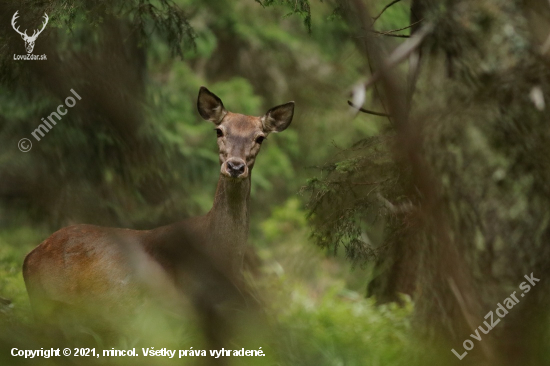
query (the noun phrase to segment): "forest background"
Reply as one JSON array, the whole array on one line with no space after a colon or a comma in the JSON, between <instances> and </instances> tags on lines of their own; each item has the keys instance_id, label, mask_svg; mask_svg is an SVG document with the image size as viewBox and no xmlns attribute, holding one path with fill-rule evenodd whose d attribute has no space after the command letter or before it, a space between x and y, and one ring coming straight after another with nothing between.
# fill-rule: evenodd
<instances>
[{"instance_id":1,"label":"forest background","mask_svg":"<svg viewBox=\"0 0 550 366\"><path fill-rule=\"evenodd\" d=\"M370 1L137 0L125 2L51 1L0 4L0 245L0 361L10 365L27 363L8 354L10 348L40 348L40 330L35 327L21 272L24 255L58 228L77 223L148 229L206 213L211 206L219 169L214 130L196 112L196 96L202 84L219 96L230 111L261 116L272 106L294 99L297 108L290 129L266 140L254 170L251 201L252 209L249 244L258 252L272 333L255 342L251 336L241 347L263 347L267 358L242 361L251 364L313 365L520 364L542 365L549 361L547 295L550 227L549 146L550 131L544 98L550 86L547 60L550 6L544 1ZM201 335L191 313L176 323L164 321L152 312L136 323L136 335L162 347L185 349L202 344ZM531 273L543 280L500 326L474 345L475 349L461 362L450 349L464 353L463 342L498 302L503 300ZM24 54L23 42L9 24L17 9L23 28L33 29L47 12L50 23L37 40L34 53L48 55L48 61L13 61L13 54ZM39 143L29 135L68 95L72 88L83 98ZM17 149L18 140L27 137L34 145L26 154ZM39 364L71 364L70 360L49 359ZM121 338L121 347L133 345L126 336ZM348 100L367 109L360 113ZM111 362L127 364L123 358Z\"/></svg>"}]
</instances>

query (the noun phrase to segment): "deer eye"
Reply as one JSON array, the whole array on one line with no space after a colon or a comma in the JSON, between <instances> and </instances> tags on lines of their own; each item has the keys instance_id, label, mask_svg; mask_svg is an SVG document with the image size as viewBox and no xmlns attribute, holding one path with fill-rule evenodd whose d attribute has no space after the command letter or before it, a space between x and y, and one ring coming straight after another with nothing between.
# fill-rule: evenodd
<instances>
[{"instance_id":1,"label":"deer eye","mask_svg":"<svg viewBox=\"0 0 550 366\"><path fill-rule=\"evenodd\" d=\"M216 130L217 136L219 138L224 136L223 131L219 128L214 129Z\"/></svg>"},{"instance_id":2,"label":"deer eye","mask_svg":"<svg viewBox=\"0 0 550 366\"><path fill-rule=\"evenodd\" d=\"M267 138L264 136L258 136L257 138L256 136L255 142L259 144L263 144L261 143Z\"/></svg>"}]
</instances>

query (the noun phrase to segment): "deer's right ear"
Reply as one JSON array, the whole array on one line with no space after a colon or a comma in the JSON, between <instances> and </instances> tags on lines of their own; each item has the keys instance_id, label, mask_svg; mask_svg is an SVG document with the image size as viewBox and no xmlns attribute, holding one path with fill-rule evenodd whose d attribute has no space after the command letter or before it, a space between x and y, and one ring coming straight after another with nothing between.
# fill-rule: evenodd
<instances>
[{"instance_id":1,"label":"deer's right ear","mask_svg":"<svg viewBox=\"0 0 550 366\"><path fill-rule=\"evenodd\" d=\"M199 113L203 119L210 121L217 125L220 124L227 112L220 98L211 92L205 87L201 86L199 93L197 102L197 106Z\"/></svg>"}]
</instances>

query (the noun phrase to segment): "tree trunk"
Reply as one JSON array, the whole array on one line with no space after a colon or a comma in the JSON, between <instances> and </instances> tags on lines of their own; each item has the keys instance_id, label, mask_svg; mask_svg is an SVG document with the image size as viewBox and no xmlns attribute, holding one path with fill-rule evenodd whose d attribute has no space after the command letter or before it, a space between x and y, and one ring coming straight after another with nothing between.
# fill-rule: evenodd
<instances>
[{"instance_id":1,"label":"tree trunk","mask_svg":"<svg viewBox=\"0 0 550 366\"><path fill-rule=\"evenodd\" d=\"M459 361L450 348L461 354L466 351L462 344L468 338L475 346L465 357L468 364L514 365L546 365L543 345L549 334L542 324L547 322L548 289L550 281L550 114L543 98L550 93L549 56L542 54L541 47L549 30L549 4L545 1L477 0L415 1L423 13L424 23L433 23L433 31L423 42L421 63L408 124L399 131L404 142L410 138L412 130L419 144L402 143L404 156L413 157L413 182L420 190L423 239L419 243L419 271L417 275L416 309L421 323L449 341L449 360ZM478 341L470 337L483 322L490 311L499 319L494 310L515 291L519 301L488 335L478 332L482 339ZM518 286L531 274L540 280L527 294Z\"/></svg>"}]
</instances>

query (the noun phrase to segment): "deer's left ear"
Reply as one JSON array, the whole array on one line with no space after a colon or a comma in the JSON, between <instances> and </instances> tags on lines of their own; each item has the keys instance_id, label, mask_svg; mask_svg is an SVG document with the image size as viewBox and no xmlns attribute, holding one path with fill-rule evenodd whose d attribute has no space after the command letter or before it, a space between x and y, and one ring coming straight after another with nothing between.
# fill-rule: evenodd
<instances>
[{"instance_id":1,"label":"deer's left ear","mask_svg":"<svg viewBox=\"0 0 550 366\"><path fill-rule=\"evenodd\" d=\"M294 111L294 107L295 103L293 101L282 105L280 105L270 109L262 118L262 122L263 126L265 132L280 132L286 129L290 124L292 120Z\"/></svg>"}]
</instances>

